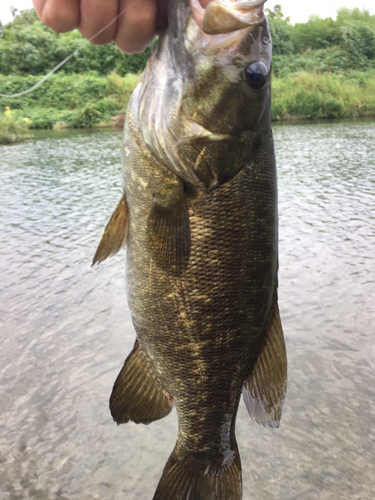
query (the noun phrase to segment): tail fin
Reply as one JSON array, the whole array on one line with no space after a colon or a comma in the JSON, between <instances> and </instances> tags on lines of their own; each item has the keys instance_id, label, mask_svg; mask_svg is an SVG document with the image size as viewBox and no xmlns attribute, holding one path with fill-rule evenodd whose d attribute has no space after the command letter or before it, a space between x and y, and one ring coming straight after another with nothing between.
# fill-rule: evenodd
<instances>
[{"instance_id":1,"label":"tail fin","mask_svg":"<svg viewBox=\"0 0 375 500\"><path fill-rule=\"evenodd\" d=\"M193 454L179 460L174 450L166 465L154 496L152 500L241 500L242 496L242 481L240 456L237 449L229 453L229 457L217 459L197 458Z\"/></svg>"}]
</instances>

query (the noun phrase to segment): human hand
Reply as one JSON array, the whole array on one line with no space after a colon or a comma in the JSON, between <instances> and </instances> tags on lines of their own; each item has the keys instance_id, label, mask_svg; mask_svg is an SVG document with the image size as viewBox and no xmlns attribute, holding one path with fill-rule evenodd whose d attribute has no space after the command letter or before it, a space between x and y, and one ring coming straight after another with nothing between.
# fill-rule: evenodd
<instances>
[{"instance_id":1,"label":"human hand","mask_svg":"<svg viewBox=\"0 0 375 500\"><path fill-rule=\"evenodd\" d=\"M129 53L143 52L158 32L167 27L167 0L33 0L34 8L41 21L55 31L61 33L78 28L84 37L90 39L101 30L105 28L102 32L90 41L95 44L104 44L114 41L122 51ZM201 4L204 8L211 0L201 0ZM111 24L107 26L121 11L125 11Z\"/></svg>"}]
</instances>

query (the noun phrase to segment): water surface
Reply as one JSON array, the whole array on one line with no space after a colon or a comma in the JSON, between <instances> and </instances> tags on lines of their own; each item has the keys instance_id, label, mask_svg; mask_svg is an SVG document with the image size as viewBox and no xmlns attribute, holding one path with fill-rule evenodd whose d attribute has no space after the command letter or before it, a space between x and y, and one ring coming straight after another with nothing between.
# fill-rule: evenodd
<instances>
[{"instance_id":1,"label":"water surface","mask_svg":"<svg viewBox=\"0 0 375 500\"><path fill-rule=\"evenodd\" d=\"M36 139L22 144L0 147L0 374L0 500L150 500L176 439L177 427L175 410L165 419L147 426L128 424L116 427L108 411L108 397L117 374L135 339L125 294L124 252L94 268L89 267L104 225L121 195L120 154L121 133L109 131L40 132ZM274 127L279 175L280 238L280 272L279 299L289 358L289 384L280 430L265 429L250 420L242 402L236 426L243 467L244 500L375 499L375 350L374 346L375 262L375 121L354 122L280 125Z\"/></svg>"}]
</instances>

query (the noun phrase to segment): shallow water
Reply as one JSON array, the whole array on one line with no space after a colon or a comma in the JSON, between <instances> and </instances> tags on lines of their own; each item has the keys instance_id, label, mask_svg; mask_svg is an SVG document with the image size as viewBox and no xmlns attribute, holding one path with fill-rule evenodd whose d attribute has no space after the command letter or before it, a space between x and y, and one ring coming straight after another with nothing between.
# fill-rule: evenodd
<instances>
[{"instance_id":1,"label":"shallow water","mask_svg":"<svg viewBox=\"0 0 375 500\"><path fill-rule=\"evenodd\" d=\"M102 230L121 194L120 153L121 133L109 131L41 132L34 141L0 148L0 336L0 500L89 500L150 500L175 441L177 429L176 412L148 426L129 424L116 427L108 411L108 398L121 364L133 345L134 335L125 295L123 253L94 268L89 266ZM281 427L277 430L265 429L250 420L242 402L237 421L237 436L243 464L244 500L375 499L375 350L374 346L375 262L375 121L282 125L274 126L279 175L280 237L280 276L279 297L289 359L289 384Z\"/></svg>"}]
</instances>

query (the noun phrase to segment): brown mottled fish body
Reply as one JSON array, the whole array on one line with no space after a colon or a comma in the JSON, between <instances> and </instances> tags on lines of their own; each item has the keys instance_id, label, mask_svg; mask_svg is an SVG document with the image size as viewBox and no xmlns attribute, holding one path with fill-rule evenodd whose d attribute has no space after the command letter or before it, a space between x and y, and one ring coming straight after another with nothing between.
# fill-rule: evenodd
<instances>
[{"instance_id":1,"label":"brown mottled fish body","mask_svg":"<svg viewBox=\"0 0 375 500\"><path fill-rule=\"evenodd\" d=\"M242 497L241 466L235 436L235 420L241 392L251 416L265 425L278 426L286 387L286 354L277 305L277 195L275 161L269 110L269 76L270 66L268 25L263 17L243 27L244 17L238 34L202 34L200 16L205 14L195 3L176 0L170 4L169 27L154 50L142 79L130 101L126 120L123 155L124 198L118 212L123 214L122 231L114 227L119 242L126 239L128 300L137 336L136 343L115 384L111 399L111 414L118 423L130 421L148 423L168 414L173 403L177 408L179 428L176 446L166 466L154 500L238 500ZM249 65L261 59L267 68L266 83L259 89L249 89L244 73ZM206 55L207 44L217 37L222 37L220 51ZM226 93L225 80L235 66L240 76L228 78L236 87ZM204 54L205 72L200 74L194 50ZM251 2L251 14L259 16L262 2ZM163 123L165 111L176 115L175 122ZM230 61L224 61L224 74L220 62L231 50ZM189 49L199 37L199 48ZM226 33L229 29L218 26L217 30ZM208 18L209 26L218 22ZM229 105L237 109L224 111ZM107 240L112 227L107 227Z\"/></svg>"}]
</instances>

